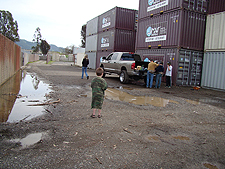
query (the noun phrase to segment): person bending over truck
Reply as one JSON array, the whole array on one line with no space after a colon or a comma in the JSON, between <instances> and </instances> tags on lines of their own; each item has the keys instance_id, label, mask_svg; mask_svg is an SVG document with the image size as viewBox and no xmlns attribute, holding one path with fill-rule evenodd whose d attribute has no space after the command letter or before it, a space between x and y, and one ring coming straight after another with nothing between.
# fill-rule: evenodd
<instances>
[{"instance_id":1,"label":"person bending over truck","mask_svg":"<svg viewBox=\"0 0 225 169\"><path fill-rule=\"evenodd\" d=\"M155 88L160 88L161 83L161 79L164 71L163 63L161 62L160 62L158 67L154 70L156 70L156 81Z\"/></svg>"},{"instance_id":2,"label":"person bending over truck","mask_svg":"<svg viewBox=\"0 0 225 169\"><path fill-rule=\"evenodd\" d=\"M155 71L155 68L159 65L152 61L154 60L151 60L151 61L148 65L147 80L146 85L147 89L148 87L151 88L152 88L153 83L153 79ZM150 85L149 83L150 81Z\"/></svg>"},{"instance_id":3,"label":"person bending over truck","mask_svg":"<svg viewBox=\"0 0 225 169\"><path fill-rule=\"evenodd\" d=\"M95 113L98 108L98 118L101 118L101 111L104 98L104 93L108 86L107 85L106 81L102 78L104 71L102 68L98 68L97 67L96 72L97 78L96 76L93 80L92 78L91 84L92 92L92 100L91 107L93 110L93 114L90 116L93 118L95 118Z\"/></svg>"}]
</instances>

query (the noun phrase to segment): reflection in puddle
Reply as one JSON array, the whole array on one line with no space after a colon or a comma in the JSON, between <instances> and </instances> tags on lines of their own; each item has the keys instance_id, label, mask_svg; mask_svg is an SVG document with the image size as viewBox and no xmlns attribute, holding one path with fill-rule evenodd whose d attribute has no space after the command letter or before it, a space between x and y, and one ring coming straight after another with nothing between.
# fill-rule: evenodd
<instances>
[{"instance_id":1,"label":"reflection in puddle","mask_svg":"<svg viewBox=\"0 0 225 169\"><path fill-rule=\"evenodd\" d=\"M52 91L49 89L49 85L44 83L40 80L39 80L37 76L30 74L24 71L19 71L18 73L8 80L5 84L1 86L0 91L0 122L17 122L21 120L29 120L33 118L43 114L44 112L43 106L27 106L33 103L30 102L39 102L41 103L47 101L46 96Z\"/></svg>"},{"instance_id":2,"label":"reflection in puddle","mask_svg":"<svg viewBox=\"0 0 225 169\"><path fill-rule=\"evenodd\" d=\"M129 94L125 92L110 88L108 88L105 94L106 98L115 100L120 101L122 101L135 104L138 105L147 105L149 104L158 107L165 107L169 102L173 102L174 103L179 104L178 102L166 99L165 99L158 97L140 96L134 96Z\"/></svg>"},{"instance_id":3,"label":"reflection in puddle","mask_svg":"<svg viewBox=\"0 0 225 169\"><path fill-rule=\"evenodd\" d=\"M37 143L43 139L43 137L47 135L47 133L45 132L41 133L34 133L29 135L22 139L13 139L9 141L14 142L20 142L21 146L22 146L21 149L23 149L35 144L36 143Z\"/></svg>"},{"instance_id":4,"label":"reflection in puddle","mask_svg":"<svg viewBox=\"0 0 225 169\"><path fill-rule=\"evenodd\" d=\"M133 90L133 88L120 86L121 87L116 87L120 89Z\"/></svg>"},{"instance_id":5,"label":"reflection in puddle","mask_svg":"<svg viewBox=\"0 0 225 169\"><path fill-rule=\"evenodd\" d=\"M204 166L209 169L219 169L217 167L208 163L205 163Z\"/></svg>"}]
</instances>

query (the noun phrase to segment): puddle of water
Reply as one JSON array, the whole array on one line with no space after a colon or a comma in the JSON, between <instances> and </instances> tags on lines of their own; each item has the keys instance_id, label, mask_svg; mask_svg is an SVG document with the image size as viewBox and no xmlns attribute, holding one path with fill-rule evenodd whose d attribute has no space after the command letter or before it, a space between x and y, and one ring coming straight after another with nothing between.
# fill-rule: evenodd
<instances>
[{"instance_id":1,"label":"puddle of water","mask_svg":"<svg viewBox=\"0 0 225 169\"><path fill-rule=\"evenodd\" d=\"M186 102L191 103L189 104L199 105L201 103L198 101L188 100L187 98Z\"/></svg>"},{"instance_id":2,"label":"puddle of water","mask_svg":"<svg viewBox=\"0 0 225 169\"><path fill-rule=\"evenodd\" d=\"M20 148L23 149L35 144L36 142L37 144L40 140L44 139L42 138L48 134L45 132L41 132L43 133L36 133L30 134L24 138L22 139L11 139L10 142L14 142L18 143L17 142L21 144L22 147Z\"/></svg>"},{"instance_id":3,"label":"puddle of water","mask_svg":"<svg viewBox=\"0 0 225 169\"><path fill-rule=\"evenodd\" d=\"M28 105L41 103L46 102L47 98L46 97L51 91L50 86L42 81L35 75L30 74L24 71L19 71L16 75L9 79L0 89L0 122L11 122L9 123L17 122L21 120L29 120L33 118L41 115L45 112L43 106L28 106Z\"/></svg>"},{"instance_id":4,"label":"puddle of water","mask_svg":"<svg viewBox=\"0 0 225 169\"><path fill-rule=\"evenodd\" d=\"M147 138L151 141L159 141L159 139L160 141L159 136L148 136Z\"/></svg>"},{"instance_id":5,"label":"puddle of water","mask_svg":"<svg viewBox=\"0 0 225 169\"><path fill-rule=\"evenodd\" d=\"M121 87L116 87L120 89L133 90L133 88L120 86Z\"/></svg>"},{"instance_id":6,"label":"puddle of water","mask_svg":"<svg viewBox=\"0 0 225 169\"><path fill-rule=\"evenodd\" d=\"M176 139L181 140L190 140L190 138L185 136L175 136L172 138Z\"/></svg>"},{"instance_id":7,"label":"puddle of water","mask_svg":"<svg viewBox=\"0 0 225 169\"><path fill-rule=\"evenodd\" d=\"M187 98L186 102L196 105L199 105L201 102L206 103L222 103L218 100L214 100L209 98L204 98L202 99L198 99L194 101L195 100L188 100Z\"/></svg>"},{"instance_id":8,"label":"puddle of water","mask_svg":"<svg viewBox=\"0 0 225 169\"><path fill-rule=\"evenodd\" d=\"M205 163L204 166L209 169L218 169L217 166L211 165L213 164Z\"/></svg>"},{"instance_id":9,"label":"puddle of water","mask_svg":"<svg viewBox=\"0 0 225 169\"><path fill-rule=\"evenodd\" d=\"M174 103L179 104L178 102L171 100L165 99L158 97L141 96L137 96L131 95L125 92L117 90L112 88L108 88L105 93L106 98L109 99L120 101L122 101L138 105L147 105L149 104L158 107L165 107L169 102L173 102Z\"/></svg>"},{"instance_id":10,"label":"puddle of water","mask_svg":"<svg viewBox=\"0 0 225 169\"><path fill-rule=\"evenodd\" d=\"M166 135L160 136L153 135L149 135L146 137L148 141L153 142L158 142L163 140L166 141L179 140L184 141L188 141L191 139L189 137L183 136L170 136Z\"/></svg>"}]
</instances>

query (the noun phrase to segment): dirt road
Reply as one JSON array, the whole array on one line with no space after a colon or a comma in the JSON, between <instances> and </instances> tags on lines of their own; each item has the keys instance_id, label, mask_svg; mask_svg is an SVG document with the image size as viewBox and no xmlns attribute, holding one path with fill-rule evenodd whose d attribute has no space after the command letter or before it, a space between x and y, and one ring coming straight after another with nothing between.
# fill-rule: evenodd
<instances>
[{"instance_id":1,"label":"dirt road","mask_svg":"<svg viewBox=\"0 0 225 169\"><path fill-rule=\"evenodd\" d=\"M149 89L145 88L143 82L133 82L127 85L120 84L117 76L106 76L106 80L108 84L109 88L106 92L106 98L103 105L102 114L102 118L96 118L92 119L90 116L92 112L90 108L91 100L91 92L90 83L95 74L93 70L87 70L91 79L81 79L81 68L65 63L55 62L48 66L42 62L36 62L28 65L25 70L36 74L43 80L51 85L54 91L51 95L53 100L61 99L59 103L46 106L46 109L50 111L43 116L27 121L22 121L18 123L4 123L0 124L0 168L135 168L184 169L225 168L225 96L224 92L216 91L205 89L194 90L190 87L173 87L170 89L166 88L164 83L160 89ZM13 142L8 140L17 139L22 140L31 134L41 134L41 139L36 143L24 148L18 141Z\"/></svg>"}]
</instances>

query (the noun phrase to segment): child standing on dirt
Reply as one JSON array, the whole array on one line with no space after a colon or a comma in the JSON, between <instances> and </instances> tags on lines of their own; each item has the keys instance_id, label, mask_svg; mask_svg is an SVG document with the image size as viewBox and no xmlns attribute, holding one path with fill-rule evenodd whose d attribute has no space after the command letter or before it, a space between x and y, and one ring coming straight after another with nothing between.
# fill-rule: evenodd
<instances>
[{"instance_id":1,"label":"child standing on dirt","mask_svg":"<svg viewBox=\"0 0 225 169\"><path fill-rule=\"evenodd\" d=\"M97 108L98 110L98 118L101 118L101 111L104 98L104 93L108 86L105 80L102 78L104 71L102 68L98 68L97 67L96 72L97 77L94 78L91 83L92 93L92 100L91 107L93 110L93 114L90 116L93 118L97 117L95 115Z\"/></svg>"}]
</instances>

